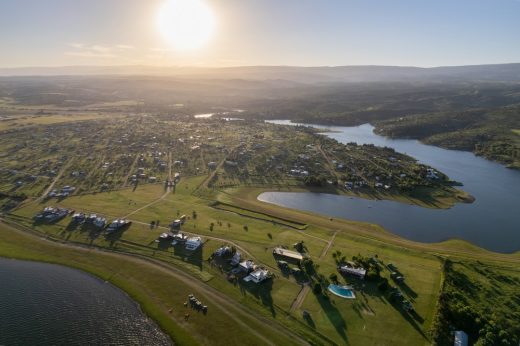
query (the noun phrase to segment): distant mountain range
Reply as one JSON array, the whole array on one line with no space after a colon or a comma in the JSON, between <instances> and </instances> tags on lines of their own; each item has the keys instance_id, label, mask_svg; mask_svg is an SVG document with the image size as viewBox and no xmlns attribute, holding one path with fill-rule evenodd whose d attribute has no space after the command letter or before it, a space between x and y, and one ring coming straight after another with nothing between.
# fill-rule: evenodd
<instances>
[{"instance_id":1,"label":"distant mountain range","mask_svg":"<svg viewBox=\"0 0 520 346\"><path fill-rule=\"evenodd\" d=\"M456 66L426 68L414 67L382 66L352 66L318 67L270 66L252 66L217 68L179 67L127 66L75 66L51 67L0 68L0 76L27 76L90 75L134 75L171 76L181 78L262 80L284 80L299 83L346 83L369 82L496 82L520 82L520 63L505 64Z\"/></svg>"}]
</instances>

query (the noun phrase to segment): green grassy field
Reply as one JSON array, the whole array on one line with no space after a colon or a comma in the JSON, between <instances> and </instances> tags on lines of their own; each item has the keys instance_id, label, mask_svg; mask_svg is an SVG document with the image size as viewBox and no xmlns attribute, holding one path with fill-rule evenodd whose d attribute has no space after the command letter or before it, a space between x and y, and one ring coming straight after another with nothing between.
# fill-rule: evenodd
<instances>
[{"instance_id":1,"label":"green grassy field","mask_svg":"<svg viewBox=\"0 0 520 346\"><path fill-rule=\"evenodd\" d=\"M20 232L5 224L0 224L0 256L14 258L62 264L89 272L122 288L134 299L139 302L144 312L154 319L164 331L168 333L176 343L183 345L194 344L216 344L243 343L261 345L266 343L251 331L253 330L262 334L273 343L280 340L288 344L294 343L285 334L274 328L270 328L269 323L262 323L247 313L231 308L228 304L224 305L207 290L199 287L196 279L184 281L168 269L140 259L92 249L68 246ZM209 309L208 315L195 313L182 305L190 292L207 302ZM183 315L190 311L190 319L186 322ZM238 317L243 323L236 323Z\"/></svg>"},{"instance_id":2,"label":"green grassy field","mask_svg":"<svg viewBox=\"0 0 520 346\"><path fill-rule=\"evenodd\" d=\"M165 194L161 185L147 185L115 191L70 197L60 202L53 200L43 203L30 203L12 213L8 218L53 239L73 244L83 244L151 258L178 269L224 294L227 298L248 308L270 321L286 326L306 339L314 339L316 343L389 344L427 344L431 342L429 335L441 286L441 262L438 257L439 252L445 256L478 257L493 262L519 262L517 256L490 253L462 242L449 242L441 244L423 244L406 241L393 235L374 225L329 218L272 206L256 201L256 191L246 189L218 195L220 199L232 203L235 212L216 209L211 199L202 199L192 194L205 176L182 179L174 193ZM340 282L356 286L357 299L351 301L330 295L328 300L309 291L299 306L292 306L301 289L299 281L291 275L287 276L278 267L271 253L275 245L289 246L303 240L309 255L318 266L319 273L325 277L336 272L336 264L331 254L339 249L348 259L354 255L377 256L384 263L394 263L406 278L406 286L401 287L403 294L414 306L416 314L410 315L394 304L370 282L364 283L340 276ZM31 217L47 204L83 211L96 212L111 218L126 216L135 223L116 240L108 240L101 236L93 238L86 232L70 227L70 217L52 225L33 225ZM230 284L221 271L206 260L221 244L229 244L237 247L245 256L268 268L275 276L271 283L257 288ZM183 228L184 232L201 235L205 241L203 251L195 257L171 249L160 249L154 241L164 229L150 227L150 221L158 221L162 228L184 213L189 218ZM286 220L308 225L304 230L271 221ZM395 337L377 331L398 330ZM383 269L380 276L389 278L389 270ZM307 311L312 319L303 317L303 311ZM253 219L251 215L264 215ZM198 217L192 218L194 210ZM333 236L334 241L327 247Z\"/></svg>"}]
</instances>

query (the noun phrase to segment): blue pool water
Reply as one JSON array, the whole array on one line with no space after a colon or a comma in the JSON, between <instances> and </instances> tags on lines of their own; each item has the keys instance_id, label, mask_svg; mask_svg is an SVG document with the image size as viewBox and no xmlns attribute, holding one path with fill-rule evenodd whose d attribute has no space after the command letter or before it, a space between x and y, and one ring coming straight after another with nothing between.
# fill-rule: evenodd
<instances>
[{"instance_id":1,"label":"blue pool water","mask_svg":"<svg viewBox=\"0 0 520 346\"><path fill-rule=\"evenodd\" d=\"M336 295L344 298L353 299L355 298L355 295L353 291L350 287L346 286L341 286L332 284L328 286L328 290L332 293Z\"/></svg>"}]
</instances>

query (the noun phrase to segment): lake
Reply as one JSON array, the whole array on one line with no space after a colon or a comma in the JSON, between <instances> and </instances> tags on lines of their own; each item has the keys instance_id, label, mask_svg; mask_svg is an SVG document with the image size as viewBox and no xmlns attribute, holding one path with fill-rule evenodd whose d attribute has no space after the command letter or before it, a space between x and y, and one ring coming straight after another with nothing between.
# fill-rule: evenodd
<instances>
[{"instance_id":1,"label":"lake","mask_svg":"<svg viewBox=\"0 0 520 346\"><path fill-rule=\"evenodd\" d=\"M150 320L140 311L139 306L122 291L114 286L84 272L58 265L0 258L0 345L98 345L102 344L119 345L171 345L170 339Z\"/></svg>"},{"instance_id":2,"label":"lake","mask_svg":"<svg viewBox=\"0 0 520 346\"><path fill-rule=\"evenodd\" d=\"M290 208L299 209L336 217L379 224L386 229L407 239L424 242L438 242L453 238L463 239L489 250L507 253L520 250L520 172L476 156L472 153L445 149L423 144L416 140L392 139L373 133L374 127L368 124L354 127L324 126L313 126L331 131L324 134L343 143L352 142L391 147L437 169L446 174L452 179L464 183L462 189L468 192L477 199L471 204L460 203L449 209L430 209L398 202L381 200L376 201L337 195L318 193L267 192L260 195L259 200ZM297 125L284 120L270 122L285 125Z\"/></svg>"}]
</instances>

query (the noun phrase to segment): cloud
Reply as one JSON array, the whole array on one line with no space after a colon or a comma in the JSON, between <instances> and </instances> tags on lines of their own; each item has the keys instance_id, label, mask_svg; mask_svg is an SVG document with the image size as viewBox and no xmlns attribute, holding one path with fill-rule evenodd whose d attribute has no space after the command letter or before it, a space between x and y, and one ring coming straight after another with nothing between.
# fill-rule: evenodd
<instances>
[{"instance_id":1,"label":"cloud","mask_svg":"<svg viewBox=\"0 0 520 346\"><path fill-rule=\"evenodd\" d=\"M115 47L122 50L130 50L135 49L135 47L130 45L120 44L116 45Z\"/></svg>"},{"instance_id":2,"label":"cloud","mask_svg":"<svg viewBox=\"0 0 520 346\"><path fill-rule=\"evenodd\" d=\"M149 50L153 52L164 53L171 53L175 52L175 50L171 48L149 48Z\"/></svg>"},{"instance_id":3,"label":"cloud","mask_svg":"<svg viewBox=\"0 0 520 346\"><path fill-rule=\"evenodd\" d=\"M82 43L69 43L68 45L72 50L65 51L64 55L77 57L96 58L110 59L115 58L121 58L120 54L123 52L135 49L135 47L130 45L122 44L108 45L92 44L90 45Z\"/></svg>"},{"instance_id":4,"label":"cloud","mask_svg":"<svg viewBox=\"0 0 520 346\"><path fill-rule=\"evenodd\" d=\"M90 51L66 51L68 52L63 53L68 56L82 57L97 58L116 58L117 56L118 55L107 53L98 53Z\"/></svg>"}]
</instances>

